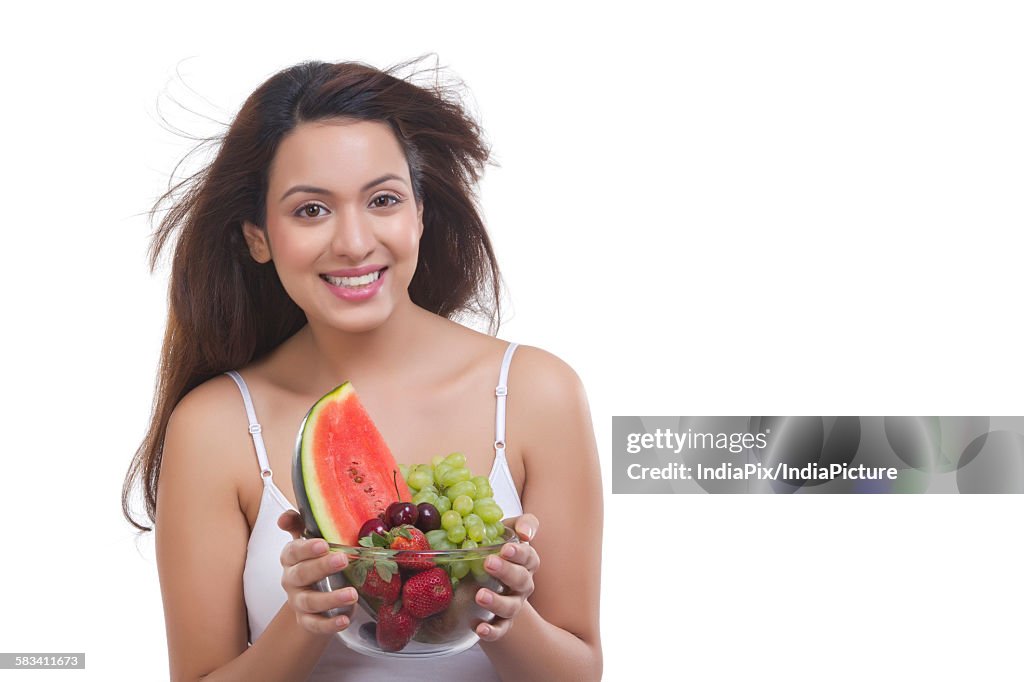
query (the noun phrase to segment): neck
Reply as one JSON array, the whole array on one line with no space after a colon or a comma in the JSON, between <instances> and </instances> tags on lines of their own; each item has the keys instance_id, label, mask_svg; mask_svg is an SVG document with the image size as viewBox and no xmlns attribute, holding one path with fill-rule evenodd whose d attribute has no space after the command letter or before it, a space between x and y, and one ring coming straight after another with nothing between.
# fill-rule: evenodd
<instances>
[{"instance_id":1,"label":"neck","mask_svg":"<svg viewBox=\"0 0 1024 682\"><path fill-rule=\"evenodd\" d=\"M303 332L306 336L306 345L314 375L319 380L332 385L366 376L378 376L385 373L394 374L401 371L401 367L415 361L418 351L423 346L416 341L422 338L424 323L431 314L407 300L405 305L396 308L386 322L378 327L364 332L346 332L317 321L310 321Z\"/></svg>"}]
</instances>

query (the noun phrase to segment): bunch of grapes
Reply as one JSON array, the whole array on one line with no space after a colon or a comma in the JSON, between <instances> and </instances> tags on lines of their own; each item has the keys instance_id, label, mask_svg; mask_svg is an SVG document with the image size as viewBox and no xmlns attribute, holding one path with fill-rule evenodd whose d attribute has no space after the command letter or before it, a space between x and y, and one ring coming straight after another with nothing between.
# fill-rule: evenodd
<instances>
[{"instance_id":1,"label":"bunch of grapes","mask_svg":"<svg viewBox=\"0 0 1024 682\"><path fill-rule=\"evenodd\" d=\"M493 492L489 480L483 476L474 476L466 466L466 457L460 453L434 457L431 464L400 465L403 475L409 487L414 493L412 500L414 504L429 503L440 513L440 527L425 533L431 548L436 550L471 549L500 543L505 529L502 523L503 511L493 498Z\"/></svg>"}]
</instances>

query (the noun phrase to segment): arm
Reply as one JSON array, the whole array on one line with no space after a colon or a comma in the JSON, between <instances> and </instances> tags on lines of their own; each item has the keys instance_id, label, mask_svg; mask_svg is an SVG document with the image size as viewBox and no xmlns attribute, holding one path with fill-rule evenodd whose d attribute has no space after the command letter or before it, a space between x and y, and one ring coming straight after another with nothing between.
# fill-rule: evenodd
<instances>
[{"instance_id":1,"label":"arm","mask_svg":"<svg viewBox=\"0 0 1024 682\"><path fill-rule=\"evenodd\" d=\"M543 528L531 543L542 563L534 575L532 596L508 625L514 625L496 641L485 642L481 645L504 680L598 680L603 672L599 627L600 566L603 519L602 490L596 444L586 397L577 375L557 358L534 348L525 348L509 385L521 387L510 400L509 441L520 443L526 474L523 498L524 509L538 518ZM502 570L522 569L507 562Z\"/></svg>"},{"instance_id":2,"label":"arm","mask_svg":"<svg viewBox=\"0 0 1024 682\"><path fill-rule=\"evenodd\" d=\"M230 387L213 379L186 396L171 415L165 440L157 505L156 550L165 614L171 680L227 679L266 680L305 680L330 640L330 634L313 634L298 624L290 604L285 604L256 643L248 646L247 618L242 589L242 576L249 533L247 521L239 506L237 483L239 475L256 473L249 467L243 472L228 454L247 446L244 424L234 430L240 416L224 407L232 405Z\"/></svg>"}]
</instances>

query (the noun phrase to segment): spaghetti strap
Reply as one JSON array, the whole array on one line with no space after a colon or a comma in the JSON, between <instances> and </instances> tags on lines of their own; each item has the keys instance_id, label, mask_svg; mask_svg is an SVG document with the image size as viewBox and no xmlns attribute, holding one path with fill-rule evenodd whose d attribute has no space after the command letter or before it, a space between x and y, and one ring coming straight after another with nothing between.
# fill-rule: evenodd
<instances>
[{"instance_id":1,"label":"spaghetti strap","mask_svg":"<svg viewBox=\"0 0 1024 682\"><path fill-rule=\"evenodd\" d=\"M262 476L265 485L272 481L272 472L262 436L262 429L257 420L249 389L239 373L233 370L225 373L232 378L238 387L242 395L249 424L249 432L253 440Z\"/></svg>"},{"instance_id":2,"label":"spaghetti strap","mask_svg":"<svg viewBox=\"0 0 1024 682\"><path fill-rule=\"evenodd\" d=\"M494 392L497 398L495 432L495 442L496 458L504 458L505 440L505 428L508 373L512 357L518 345L517 343L510 343L504 355L500 372L498 384Z\"/></svg>"},{"instance_id":3,"label":"spaghetti strap","mask_svg":"<svg viewBox=\"0 0 1024 682\"><path fill-rule=\"evenodd\" d=\"M508 393L508 374L512 357L518 344L511 342L505 352L495 392L496 399L495 438L495 456L489 479L492 485L494 498L508 517L520 516L523 512L521 502L506 459L505 448L506 405Z\"/></svg>"}]
</instances>

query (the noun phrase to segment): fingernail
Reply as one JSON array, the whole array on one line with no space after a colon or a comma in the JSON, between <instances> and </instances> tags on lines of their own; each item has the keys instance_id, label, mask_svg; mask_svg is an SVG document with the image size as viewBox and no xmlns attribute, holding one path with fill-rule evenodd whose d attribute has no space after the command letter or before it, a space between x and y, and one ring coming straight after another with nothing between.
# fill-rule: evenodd
<instances>
[{"instance_id":1,"label":"fingernail","mask_svg":"<svg viewBox=\"0 0 1024 682\"><path fill-rule=\"evenodd\" d=\"M349 620L347 616L342 616L337 618L335 622L336 626L339 630L344 629L348 624Z\"/></svg>"},{"instance_id":2,"label":"fingernail","mask_svg":"<svg viewBox=\"0 0 1024 682\"><path fill-rule=\"evenodd\" d=\"M329 558L329 565L333 568L340 568L346 563L346 558L344 554L338 551Z\"/></svg>"},{"instance_id":3,"label":"fingernail","mask_svg":"<svg viewBox=\"0 0 1024 682\"><path fill-rule=\"evenodd\" d=\"M318 554L324 553L328 551L328 547L327 543L321 540L313 541L312 551Z\"/></svg>"},{"instance_id":4,"label":"fingernail","mask_svg":"<svg viewBox=\"0 0 1024 682\"><path fill-rule=\"evenodd\" d=\"M357 601L358 597L357 591L354 588L350 587L345 589L345 593L344 598L346 602L353 603Z\"/></svg>"},{"instance_id":5,"label":"fingernail","mask_svg":"<svg viewBox=\"0 0 1024 682\"><path fill-rule=\"evenodd\" d=\"M479 632L479 636L489 636L492 631L490 626L486 625L481 625Z\"/></svg>"},{"instance_id":6,"label":"fingernail","mask_svg":"<svg viewBox=\"0 0 1024 682\"><path fill-rule=\"evenodd\" d=\"M501 560L494 556L489 556L485 561L486 568L493 570L499 569L501 565Z\"/></svg>"},{"instance_id":7,"label":"fingernail","mask_svg":"<svg viewBox=\"0 0 1024 682\"><path fill-rule=\"evenodd\" d=\"M515 553L515 548L511 544L507 544L502 547L500 552L502 556L509 559L513 557Z\"/></svg>"},{"instance_id":8,"label":"fingernail","mask_svg":"<svg viewBox=\"0 0 1024 682\"><path fill-rule=\"evenodd\" d=\"M493 601L493 596L490 592L485 590L481 590L478 596L478 603L485 606L490 605Z\"/></svg>"}]
</instances>

